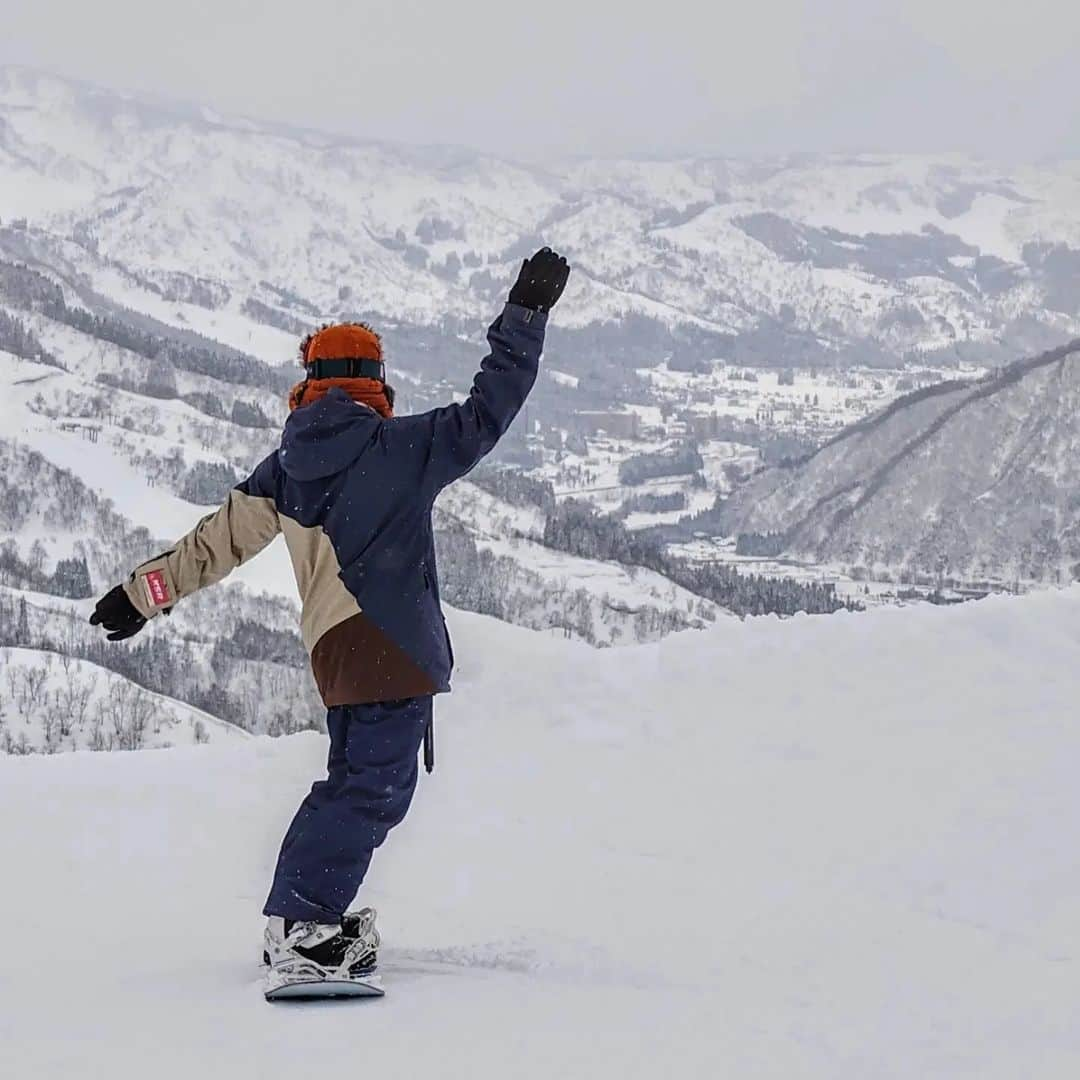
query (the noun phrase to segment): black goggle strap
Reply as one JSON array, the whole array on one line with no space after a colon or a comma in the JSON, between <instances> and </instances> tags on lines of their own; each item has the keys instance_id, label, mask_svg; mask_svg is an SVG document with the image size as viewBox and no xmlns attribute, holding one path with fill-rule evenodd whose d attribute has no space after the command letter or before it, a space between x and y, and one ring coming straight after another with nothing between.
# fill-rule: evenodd
<instances>
[{"instance_id":1,"label":"black goggle strap","mask_svg":"<svg viewBox=\"0 0 1080 1080\"><path fill-rule=\"evenodd\" d=\"M316 359L306 366L306 378L311 379L348 378L370 378L385 383L385 366L382 361L363 358L342 358L340 359Z\"/></svg>"}]
</instances>

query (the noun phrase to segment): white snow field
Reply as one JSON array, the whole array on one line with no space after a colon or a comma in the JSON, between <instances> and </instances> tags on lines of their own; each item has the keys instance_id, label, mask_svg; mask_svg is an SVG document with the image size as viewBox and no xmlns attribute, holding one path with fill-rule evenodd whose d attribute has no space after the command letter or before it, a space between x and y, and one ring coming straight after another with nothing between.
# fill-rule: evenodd
<instances>
[{"instance_id":1,"label":"white snow field","mask_svg":"<svg viewBox=\"0 0 1080 1080\"><path fill-rule=\"evenodd\" d=\"M461 667L454 694L438 703L439 768L421 780L413 813L376 857L361 899L381 909L385 1000L266 1005L259 991L260 908L282 830L326 753L316 735L157 751L0 759L0 1057L3 1076L49 1078L525 1077L888 1078L1065 1078L1080 1075L1080 860L1077 856L1080 658L1080 588L942 609L917 607L820 618L733 620L631 649L601 651L466 614L452 617Z\"/></svg>"}]
</instances>

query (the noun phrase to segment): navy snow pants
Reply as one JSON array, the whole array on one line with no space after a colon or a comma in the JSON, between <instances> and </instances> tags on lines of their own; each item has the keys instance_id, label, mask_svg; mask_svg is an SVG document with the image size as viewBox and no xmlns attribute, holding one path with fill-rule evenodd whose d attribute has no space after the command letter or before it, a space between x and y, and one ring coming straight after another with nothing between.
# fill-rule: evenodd
<instances>
[{"instance_id":1,"label":"navy snow pants","mask_svg":"<svg viewBox=\"0 0 1080 1080\"><path fill-rule=\"evenodd\" d=\"M271 891L262 913L292 920L336 923L353 900L369 866L374 849L384 841L389 830L403 820L415 790L418 773L417 755L432 711L431 696L390 702L332 707L327 719L330 742L327 779L315 783L292 821L281 847Z\"/></svg>"}]
</instances>

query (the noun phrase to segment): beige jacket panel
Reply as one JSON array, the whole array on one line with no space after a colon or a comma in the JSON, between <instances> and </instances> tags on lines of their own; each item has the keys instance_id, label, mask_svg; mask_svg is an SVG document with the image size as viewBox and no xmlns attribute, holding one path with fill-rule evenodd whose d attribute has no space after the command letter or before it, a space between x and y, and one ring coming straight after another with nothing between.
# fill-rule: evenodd
<instances>
[{"instance_id":1,"label":"beige jacket panel","mask_svg":"<svg viewBox=\"0 0 1080 1080\"><path fill-rule=\"evenodd\" d=\"M331 628L360 613L360 608L356 600L348 591L340 577L340 565L332 545L321 526L304 526L284 515L279 520L290 555L302 603L301 622L301 635L309 655L321 637Z\"/></svg>"},{"instance_id":2,"label":"beige jacket panel","mask_svg":"<svg viewBox=\"0 0 1080 1080\"><path fill-rule=\"evenodd\" d=\"M169 551L137 567L124 588L133 605L146 618L152 618L186 596L223 579L234 569L260 552L280 531L279 517L272 498L251 496L233 489L221 508L205 517Z\"/></svg>"}]
</instances>

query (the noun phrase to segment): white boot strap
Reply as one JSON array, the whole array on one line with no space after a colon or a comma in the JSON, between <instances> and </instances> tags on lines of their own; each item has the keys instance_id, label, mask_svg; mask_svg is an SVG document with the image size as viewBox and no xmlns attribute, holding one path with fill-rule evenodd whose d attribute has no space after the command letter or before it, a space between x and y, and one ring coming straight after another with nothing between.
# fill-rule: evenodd
<instances>
[{"instance_id":1,"label":"white boot strap","mask_svg":"<svg viewBox=\"0 0 1080 1080\"><path fill-rule=\"evenodd\" d=\"M337 936L342 932L340 926L335 924L322 924L311 922L297 923L283 941L284 946L291 949L300 946L311 948L323 943Z\"/></svg>"}]
</instances>

